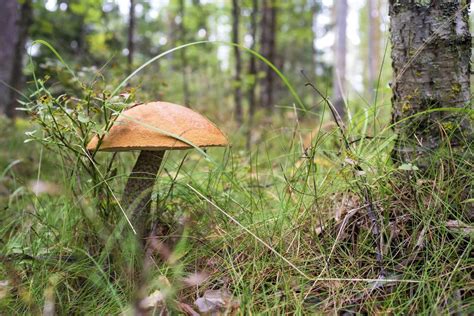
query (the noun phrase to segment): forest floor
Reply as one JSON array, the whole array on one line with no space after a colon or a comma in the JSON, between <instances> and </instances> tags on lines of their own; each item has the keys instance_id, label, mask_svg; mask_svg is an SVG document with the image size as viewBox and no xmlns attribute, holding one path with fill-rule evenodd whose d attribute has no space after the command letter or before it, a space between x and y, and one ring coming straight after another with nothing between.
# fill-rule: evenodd
<instances>
[{"instance_id":1,"label":"forest floor","mask_svg":"<svg viewBox=\"0 0 474 316\"><path fill-rule=\"evenodd\" d=\"M308 131L297 125L288 128L267 126L248 152L244 149L245 133L241 131L231 136L232 148L207 150L207 157L195 151L175 152L168 155L160 174L153 206L153 218L159 218L170 228L167 236L158 239L168 245L154 248L145 264L148 278L137 288L137 273L134 269L141 259L134 247L126 244L125 232L129 229L111 196L94 197L92 181L53 146L43 147L34 141L24 143L32 126L27 120L20 119L14 124L2 120L0 140L0 222L0 310L8 314L112 314L130 313L140 292L142 307L156 312L165 309L186 314L196 311L230 311L243 314L302 314L315 313L424 314L469 313L474 311L473 297L472 254L473 226L468 224L463 212L469 203L452 181L464 177L472 184L473 176L469 161L446 160L434 176L427 178L413 166L393 167L389 157L392 137L361 140L350 154L340 148L337 130L324 127L304 153L301 145ZM107 180L109 187L119 197L136 153L120 153L114 160L115 174ZM376 212L380 235L374 235L373 225L367 211L368 203ZM97 156L101 165L107 164L111 156L103 152ZM98 205L106 200L109 214L98 212ZM364 170L354 174L354 160Z\"/></svg>"}]
</instances>

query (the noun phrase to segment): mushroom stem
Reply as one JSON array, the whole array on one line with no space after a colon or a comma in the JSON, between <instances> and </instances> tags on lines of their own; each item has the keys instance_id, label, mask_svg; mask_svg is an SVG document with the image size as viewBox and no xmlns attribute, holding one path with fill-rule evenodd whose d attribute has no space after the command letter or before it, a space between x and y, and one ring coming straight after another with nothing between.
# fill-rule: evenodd
<instances>
[{"instance_id":1,"label":"mushroom stem","mask_svg":"<svg viewBox=\"0 0 474 316\"><path fill-rule=\"evenodd\" d=\"M150 212L151 196L152 191L165 151L152 151L142 150L129 177L123 193L122 201L122 205L127 211L136 230L138 238L141 238L141 243L145 245L145 238L148 238L146 229L147 220L147 216Z\"/></svg>"}]
</instances>

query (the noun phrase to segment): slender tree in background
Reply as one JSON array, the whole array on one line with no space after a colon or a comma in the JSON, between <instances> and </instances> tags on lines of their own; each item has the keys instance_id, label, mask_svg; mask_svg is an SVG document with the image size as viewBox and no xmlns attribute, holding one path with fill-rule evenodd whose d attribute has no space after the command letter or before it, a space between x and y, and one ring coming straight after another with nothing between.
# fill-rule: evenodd
<instances>
[{"instance_id":1,"label":"slender tree in background","mask_svg":"<svg viewBox=\"0 0 474 316\"><path fill-rule=\"evenodd\" d=\"M32 0L24 0L21 5L20 9L19 30L17 40L15 44L14 51L13 67L10 79L10 84L11 88L9 98L10 102L5 114L9 117L15 117L15 108L17 107L19 95L18 92L21 91L24 83L23 68L23 61L25 53L25 46L28 35L28 30L32 22Z\"/></svg>"},{"instance_id":2,"label":"slender tree in background","mask_svg":"<svg viewBox=\"0 0 474 316\"><path fill-rule=\"evenodd\" d=\"M311 4L312 16L312 28L311 26L313 38L312 45L312 53L313 59L312 57L314 75L317 76L317 47L316 43L317 39L317 30L318 26L317 19L320 7L319 0L313 0Z\"/></svg>"},{"instance_id":3,"label":"slender tree in background","mask_svg":"<svg viewBox=\"0 0 474 316\"><path fill-rule=\"evenodd\" d=\"M270 62L275 63L276 57L275 52L277 13L276 1L266 0L261 0L262 5L261 31L261 52L263 56L267 58ZM266 65L264 66L265 76L261 82L260 99L260 103L262 107L269 109L273 106L274 85L275 73Z\"/></svg>"},{"instance_id":4,"label":"slender tree in background","mask_svg":"<svg viewBox=\"0 0 474 316\"><path fill-rule=\"evenodd\" d=\"M18 4L16 0L5 0L0 2L0 19L2 26L0 29L0 105L0 113L6 114L10 101L10 82L13 66L13 62L15 51L15 44L17 40L19 32L19 28L17 22L19 15Z\"/></svg>"},{"instance_id":5,"label":"slender tree in background","mask_svg":"<svg viewBox=\"0 0 474 316\"><path fill-rule=\"evenodd\" d=\"M449 1L445 0L425 2L406 0L391 0L389 4L390 28L392 47L391 55L394 78L392 84L393 95L392 100L393 107L392 118L398 137L393 154L394 159L404 163L420 158L416 164L423 167L430 161L424 158L432 158L431 154L446 146L452 151L458 148L463 151L466 145L472 144L473 128L468 113L447 111L437 111L430 113L424 113L415 117L409 118L424 111L440 108L449 108L468 109L472 108L471 102L470 79L471 35L468 27L470 1Z\"/></svg>"},{"instance_id":6,"label":"slender tree in background","mask_svg":"<svg viewBox=\"0 0 474 316\"><path fill-rule=\"evenodd\" d=\"M184 101L183 101L186 106L189 106L190 102L189 88L188 77L188 62L186 54L184 49L181 49L180 52L182 72L183 82L183 89ZM185 4L184 0L179 0L179 17L180 15L179 31L181 40L181 44L186 43L186 37L187 35L185 25Z\"/></svg>"},{"instance_id":7,"label":"slender tree in background","mask_svg":"<svg viewBox=\"0 0 474 316\"><path fill-rule=\"evenodd\" d=\"M381 36L380 31L380 17L378 4L378 0L368 0L367 6L368 14L368 52L367 56L368 60L368 88L370 91L371 101L374 101L375 95L376 83L379 71L380 63L380 40Z\"/></svg>"},{"instance_id":8,"label":"slender tree in background","mask_svg":"<svg viewBox=\"0 0 474 316\"><path fill-rule=\"evenodd\" d=\"M197 29L198 31L202 29L206 32L205 38L207 39L208 37L209 31L207 23L208 21L208 15L205 10L204 11L203 5L200 0L193 0L192 2L193 6L193 10L196 10L198 13Z\"/></svg>"},{"instance_id":9,"label":"slender tree in background","mask_svg":"<svg viewBox=\"0 0 474 316\"><path fill-rule=\"evenodd\" d=\"M0 112L5 113L10 102L9 97L9 88L13 65L13 62L15 50L15 44L17 40L19 32L19 29L17 21L19 17L18 2L15 0L5 0L0 2L0 19L2 26L0 29L0 86Z\"/></svg>"},{"instance_id":10,"label":"slender tree in background","mask_svg":"<svg viewBox=\"0 0 474 316\"><path fill-rule=\"evenodd\" d=\"M318 32L318 15L321 9L322 5L319 0L313 0L311 4L311 19L312 41L312 46L311 44L312 52L312 66L314 77L317 78L318 76L318 52L317 48ZM318 96L315 92L313 95L312 93L313 102L313 106L317 106L318 102Z\"/></svg>"},{"instance_id":11,"label":"slender tree in background","mask_svg":"<svg viewBox=\"0 0 474 316\"><path fill-rule=\"evenodd\" d=\"M241 80L241 73L242 67L241 60L241 56L239 47L234 46L233 48L235 60L235 72L234 76L235 86L234 96L235 106L235 111L236 119L239 124L242 124L243 118L242 103ZM232 42L239 43L239 26L240 9L238 0L232 0Z\"/></svg>"},{"instance_id":12,"label":"slender tree in background","mask_svg":"<svg viewBox=\"0 0 474 316\"><path fill-rule=\"evenodd\" d=\"M345 108L343 96L344 96L346 85L346 41L347 25L348 5L347 0L338 0L335 4L335 30L334 57L333 80L333 96L332 101L337 111L341 118L345 118Z\"/></svg>"},{"instance_id":13,"label":"slender tree in background","mask_svg":"<svg viewBox=\"0 0 474 316\"><path fill-rule=\"evenodd\" d=\"M127 47L128 51L127 60L127 66L129 75L132 71L133 64L134 50L134 44L135 22L135 0L130 0L129 15L128 36L128 40Z\"/></svg>"},{"instance_id":14,"label":"slender tree in background","mask_svg":"<svg viewBox=\"0 0 474 316\"><path fill-rule=\"evenodd\" d=\"M256 106L255 91L257 80L257 71L256 56L250 55L249 70L248 72L251 79L248 89L248 104L249 108L248 119L247 142L247 149L249 149L251 144L251 133L253 125L254 117ZM257 24L258 4L258 0L252 0L252 9L250 17L250 35L252 39L250 49L256 50L257 42Z\"/></svg>"}]
</instances>

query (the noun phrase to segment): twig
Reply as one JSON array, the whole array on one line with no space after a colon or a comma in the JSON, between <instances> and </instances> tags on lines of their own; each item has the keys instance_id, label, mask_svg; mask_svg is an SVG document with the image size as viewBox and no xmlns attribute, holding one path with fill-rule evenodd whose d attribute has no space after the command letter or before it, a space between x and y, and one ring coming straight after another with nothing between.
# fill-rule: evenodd
<instances>
[{"instance_id":1,"label":"twig","mask_svg":"<svg viewBox=\"0 0 474 316\"><path fill-rule=\"evenodd\" d=\"M367 183L367 179L364 175L363 170L358 161L354 161L352 169L354 176L362 178L362 184L357 181L356 184L364 199L367 209L367 213L371 222L372 232L376 242L376 258L380 271L380 276L384 276L385 273L383 267L383 253L382 238L380 228L376 214L371 192ZM333 105L329 99L319 91L306 75L302 69L301 71L302 75L307 81L304 85L311 87L315 92L321 96L328 106L341 134L345 147L348 153L353 154L351 146L352 142L351 143L345 133L344 123Z\"/></svg>"},{"instance_id":2,"label":"twig","mask_svg":"<svg viewBox=\"0 0 474 316\"><path fill-rule=\"evenodd\" d=\"M345 134L345 127L342 119L332 103L331 102L326 96L319 91L314 84L310 82L310 80L305 73L304 70L300 70L303 76L307 81L304 85L310 87L317 93L321 96L328 106L335 121L336 125L337 125L343 139L346 149L350 149L350 146L349 141Z\"/></svg>"}]
</instances>

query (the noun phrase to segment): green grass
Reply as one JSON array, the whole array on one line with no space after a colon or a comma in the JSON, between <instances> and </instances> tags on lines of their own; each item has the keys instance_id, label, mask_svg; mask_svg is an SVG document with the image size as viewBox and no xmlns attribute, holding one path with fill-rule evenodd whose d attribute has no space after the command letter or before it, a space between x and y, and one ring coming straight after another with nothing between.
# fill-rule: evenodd
<instances>
[{"instance_id":1,"label":"green grass","mask_svg":"<svg viewBox=\"0 0 474 316\"><path fill-rule=\"evenodd\" d=\"M190 304L207 289L227 287L240 301L240 312L270 314L326 312L346 310L369 312L418 313L445 313L453 310L472 311L473 305L468 298L472 291L472 236L454 232L446 227L449 219L462 219L456 190L450 180L426 181L415 172L394 170L387 162L388 148L366 163L370 188L381 216L385 240L384 265L388 277L399 281L379 284L374 290L374 281L359 279L376 279L378 275L373 237L363 207L342 224L348 211L363 206L348 165L333 146L335 136L325 135L314 152L319 158L327 160L331 167L321 167L312 160L303 158L292 128L267 128L262 143L252 146L251 155L237 148L208 150L213 162L194 152L169 154L158 181L157 196L160 208L154 214L166 220L179 243L172 260L163 261L158 253L148 283L148 292L167 286L157 281L164 275L172 288L169 308L177 308L172 300ZM2 153L1 166L5 173L1 181L9 194L2 195L2 226L0 231L2 252L1 280L9 280L10 286L0 306L7 313L28 313L42 310L46 300L52 301L60 314L84 313L99 314L117 314L129 307L134 297L134 274L127 267L133 266L133 252L122 244L120 236L113 252L124 259L110 265L100 254L109 236L104 236L104 229L110 229L109 224L124 222L118 208L113 206L107 223L96 213L94 197L87 183L87 177L73 166L59 159L54 151L43 150L35 143L22 144L24 137L22 128L8 128L9 132L2 136L2 147L11 149ZM41 168L40 178L61 185L61 195L43 195L36 197L26 189L28 181L36 179ZM118 197L134 155L125 152L113 163L118 169L117 176L109 182ZM183 277L193 272L205 272L209 277L197 287L183 288ZM377 144L373 142L360 151L367 156ZM18 158L23 161L7 170L7 165ZM182 159L186 160L176 179L176 173ZM105 160L108 154L102 152L98 158ZM74 180L67 176L72 172L76 174ZM232 139L246 136L233 134ZM333 218L340 213L340 221ZM272 137L277 132L284 136Z\"/></svg>"},{"instance_id":2,"label":"green grass","mask_svg":"<svg viewBox=\"0 0 474 316\"><path fill-rule=\"evenodd\" d=\"M164 304L169 311L182 312L182 303L190 305L207 290L227 288L240 303L239 314L322 314L346 311L374 314L444 314L456 311L467 314L474 312L473 291L472 226L467 219L466 186L472 185L472 147L459 154L446 151L433 156L433 166L425 172L399 169L390 162L390 152L394 139L388 124L389 106L385 97L380 100L375 121L374 108L360 101L352 107L352 121L348 124L347 133L350 139L362 139L351 144L351 153L344 149L338 131L332 128L323 128L304 153L301 141L313 128L326 122L319 113L306 112L297 119L291 106L284 106L270 117L264 112L257 113L253 132L255 139L248 152L245 148L246 126L225 125L233 147L224 149L208 149L205 154L195 151L169 152L158 177L150 221L160 218L171 230L162 239L175 246L153 251L145 283L137 279L144 270L142 257L130 235L131 230L118 206L120 195L137 153L96 153L94 165L81 151L91 134L103 127L103 121L126 104L99 98L106 88L93 82L78 93L80 108L71 115L95 109L89 118L76 125L60 108L69 104L51 93L45 81L37 80L37 93L31 97L37 114L35 121L20 119L15 124L1 120L0 151L0 282L0 295L0 311L4 314L23 314L40 313L52 305L58 314L118 314L131 311L139 290L146 296L158 289L167 295ZM383 238L383 267L387 277L382 281L376 258L376 245L367 213L365 196L360 191L361 185L367 187L373 199ZM31 191L31 182L39 179L55 184L55 190L36 196ZM185 280L195 273L205 274L207 278L191 286ZM450 227L454 220L471 225L468 232ZM364 177L355 174L350 160L358 162L365 172ZM31 129L38 130L33 136L37 141L23 142L31 137Z\"/></svg>"}]
</instances>

